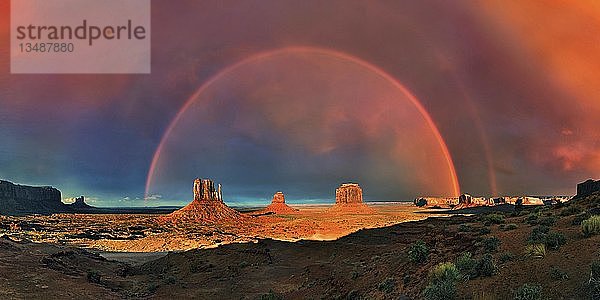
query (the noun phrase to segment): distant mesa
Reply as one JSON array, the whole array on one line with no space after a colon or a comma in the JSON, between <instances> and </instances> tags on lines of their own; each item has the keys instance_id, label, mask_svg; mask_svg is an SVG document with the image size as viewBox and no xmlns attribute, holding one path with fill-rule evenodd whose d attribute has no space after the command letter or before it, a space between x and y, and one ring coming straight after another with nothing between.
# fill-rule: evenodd
<instances>
[{"instance_id":1,"label":"distant mesa","mask_svg":"<svg viewBox=\"0 0 600 300\"><path fill-rule=\"evenodd\" d=\"M264 209L261 213L267 213L284 214L288 214L297 212L298 210L293 208L289 206L285 203L285 197L283 193L279 191L274 194L271 204Z\"/></svg>"},{"instance_id":2,"label":"distant mesa","mask_svg":"<svg viewBox=\"0 0 600 300\"><path fill-rule=\"evenodd\" d=\"M507 204L522 206L549 205L567 201L571 198L570 197L564 196L540 197L523 196L503 197L493 197L489 198L483 197L474 197L468 194L463 194L458 197L420 197L415 199L413 203L419 207L451 209L460 209L484 206L493 206Z\"/></svg>"},{"instance_id":3,"label":"distant mesa","mask_svg":"<svg viewBox=\"0 0 600 300\"><path fill-rule=\"evenodd\" d=\"M577 193L576 197L578 198L591 195L592 194L598 192L600 192L600 180L596 180L590 179L586 181L578 184L577 187Z\"/></svg>"},{"instance_id":4,"label":"distant mesa","mask_svg":"<svg viewBox=\"0 0 600 300\"><path fill-rule=\"evenodd\" d=\"M344 183L338 188L337 188L335 193L336 197L336 202L334 206L329 210L334 211L342 211L358 213L371 213L375 212L372 208L363 203L363 192L361 187L356 183Z\"/></svg>"},{"instance_id":5,"label":"distant mesa","mask_svg":"<svg viewBox=\"0 0 600 300\"><path fill-rule=\"evenodd\" d=\"M188 205L162 218L163 220L175 223L182 222L213 223L217 223L221 221L229 221L239 219L243 217L239 212L229 207L223 201L221 184L216 189L213 181L209 179L200 179L196 178L193 184L193 192L194 198Z\"/></svg>"},{"instance_id":6,"label":"distant mesa","mask_svg":"<svg viewBox=\"0 0 600 300\"><path fill-rule=\"evenodd\" d=\"M14 184L8 181L0 180L0 214L5 215L49 214L67 212L71 211L70 207L62 202L61 193L58 189L47 186L38 187Z\"/></svg>"}]
</instances>

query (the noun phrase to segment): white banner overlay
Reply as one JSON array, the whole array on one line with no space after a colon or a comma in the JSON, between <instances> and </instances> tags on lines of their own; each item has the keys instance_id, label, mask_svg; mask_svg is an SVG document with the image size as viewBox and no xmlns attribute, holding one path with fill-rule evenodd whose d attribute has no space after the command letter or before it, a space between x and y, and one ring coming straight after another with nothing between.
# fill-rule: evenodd
<instances>
[{"instance_id":1,"label":"white banner overlay","mask_svg":"<svg viewBox=\"0 0 600 300\"><path fill-rule=\"evenodd\" d=\"M11 0L11 73L75 74L125 74L129 73L146 74L150 73L151 58L150 19L150 0Z\"/></svg>"}]
</instances>

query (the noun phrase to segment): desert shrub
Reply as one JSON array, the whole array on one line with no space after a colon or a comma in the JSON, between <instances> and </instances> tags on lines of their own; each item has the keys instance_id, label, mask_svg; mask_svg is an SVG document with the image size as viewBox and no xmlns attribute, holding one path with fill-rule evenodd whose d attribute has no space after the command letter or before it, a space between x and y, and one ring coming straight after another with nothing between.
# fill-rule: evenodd
<instances>
[{"instance_id":1,"label":"desert shrub","mask_svg":"<svg viewBox=\"0 0 600 300\"><path fill-rule=\"evenodd\" d=\"M259 300L280 300L284 299L281 295L277 294L271 290L268 291L270 292L261 295L259 298Z\"/></svg>"},{"instance_id":2,"label":"desert shrub","mask_svg":"<svg viewBox=\"0 0 600 300\"><path fill-rule=\"evenodd\" d=\"M544 226L554 226L557 221L557 217L553 216L548 216L543 218L538 221L538 224Z\"/></svg>"},{"instance_id":3,"label":"desert shrub","mask_svg":"<svg viewBox=\"0 0 600 300\"><path fill-rule=\"evenodd\" d=\"M391 278L387 278L378 285L378 289L383 292L387 294L392 293L395 288L396 284L396 280L395 279L390 277Z\"/></svg>"},{"instance_id":4,"label":"desert shrub","mask_svg":"<svg viewBox=\"0 0 600 300\"><path fill-rule=\"evenodd\" d=\"M362 298L359 291L355 290L351 290L346 296L345 299L350 300L361 300Z\"/></svg>"},{"instance_id":5,"label":"desert shrub","mask_svg":"<svg viewBox=\"0 0 600 300\"><path fill-rule=\"evenodd\" d=\"M461 279L461 275L457 267L452 262L447 262L445 263L441 263L437 265L430 271L429 278L430 282L424 291L424 298L429 300L456 299L456 284Z\"/></svg>"},{"instance_id":6,"label":"desert shrub","mask_svg":"<svg viewBox=\"0 0 600 300\"><path fill-rule=\"evenodd\" d=\"M478 260L476 270L477 268L477 274L480 276L491 276L495 275L497 271L497 267L494 260L493 256L490 254L484 254L481 259Z\"/></svg>"},{"instance_id":7,"label":"desert shrub","mask_svg":"<svg viewBox=\"0 0 600 300\"><path fill-rule=\"evenodd\" d=\"M532 229L532 231L529 236L528 238L528 242L531 243L543 243L545 239L547 233L548 233L550 229L548 226L541 225Z\"/></svg>"},{"instance_id":8,"label":"desert shrub","mask_svg":"<svg viewBox=\"0 0 600 300\"><path fill-rule=\"evenodd\" d=\"M491 233L491 229L488 227L482 227L479 232L480 235L485 235Z\"/></svg>"},{"instance_id":9,"label":"desert shrub","mask_svg":"<svg viewBox=\"0 0 600 300\"><path fill-rule=\"evenodd\" d=\"M507 224L504 228L504 230L509 231L509 230L513 230L518 228L518 225L513 223L509 223L511 224Z\"/></svg>"},{"instance_id":10,"label":"desert shrub","mask_svg":"<svg viewBox=\"0 0 600 300\"><path fill-rule=\"evenodd\" d=\"M458 231L461 232L469 232L473 229L472 228L470 225L466 224L460 224L458 227Z\"/></svg>"},{"instance_id":11,"label":"desert shrub","mask_svg":"<svg viewBox=\"0 0 600 300\"><path fill-rule=\"evenodd\" d=\"M564 235L562 233L554 232L550 232L545 236L544 243L548 249L553 250L557 250L563 245L566 243L566 239Z\"/></svg>"},{"instance_id":12,"label":"desert shrub","mask_svg":"<svg viewBox=\"0 0 600 300\"><path fill-rule=\"evenodd\" d=\"M546 253L546 249L544 244L531 244L526 247L525 251L525 255L529 257L538 258L544 258Z\"/></svg>"},{"instance_id":13,"label":"desert shrub","mask_svg":"<svg viewBox=\"0 0 600 300\"><path fill-rule=\"evenodd\" d=\"M589 213L585 212L577 215L576 215L572 221L572 225L581 225L583 221L587 219L591 216Z\"/></svg>"},{"instance_id":14,"label":"desert shrub","mask_svg":"<svg viewBox=\"0 0 600 300\"><path fill-rule=\"evenodd\" d=\"M600 260L596 260L591 263L591 271L590 278L588 282L590 290L591 298L594 299L600 299Z\"/></svg>"},{"instance_id":15,"label":"desert shrub","mask_svg":"<svg viewBox=\"0 0 600 300\"><path fill-rule=\"evenodd\" d=\"M533 225L537 224L539 218L539 214L537 213L531 213L525 218L525 222L529 224Z\"/></svg>"},{"instance_id":16,"label":"desert shrub","mask_svg":"<svg viewBox=\"0 0 600 300\"><path fill-rule=\"evenodd\" d=\"M514 258L514 254L510 252L505 252L501 254L499 258L500 263L504 263L509 261L513 259Z\"/></svg>"},{"instance_id":17,"label":"desert shrub","mask_svg":"<svg viewBox=\"0 0 600 300\"><path fill-rule=\"evenodd\" d=\"M596 260L592 262L590 266L591 270L590 276L590 280L600 281L600 260Z\"/></svg>"},{"instance_id":18,"label":"desert shrub","mask_svg":"<svg viewBox=\"0 0 600 300\"><path fill-rule=\"evenodd\" d=\"M99 272L95 270L89 270L87 273L87 280L92 283L100 283L101 279L101 276Z\"/></svg>"},{"instance_id":19,"label":"desert shrub","mask_svg":"<svg viewBox=\"0 0 600 300\"><path fill-rule=\"evenodd\" d=\"M581 224L581 229L584 235L584 236L588 237L595 234L600 234L600 215L595 215L584 221Z\"/></svg>"},{"instance_id":20,"label":"desert shrub","mask_svg":"<svg viewBox=\"0 0 600 300\"><path fill-rule=\"evenodd\" d=\"M501 243L500 239L494 236L492 236L482 240L482 244L485 250L485 251L490 252L496 251L499 247Z\"/></svg>"},{"instance_id":21,"label":"desert shrub","mask_svg":"<svg viewBox=\"0 0 600 300\"><path fill-rule=\"evenodd\" d=\"M426 286L423 293L424 299L429 300L449 300L456 299L457 295L456 283L449 281L443 281L438 283L432 283Z\"/></svg>"},{"instance_id":22,"label":"desert shrub","mask_svg":"<svg viewBox=\"0 0 600 300\"><path fill-rule=\"evenodd\" d=\"M486 292L487 291L481 291L479 292L474 292L471 299L474 300L495 300L499 299L495 294Z\"/></svg>"},{"instance_id":23,"label":"desert shrub","mask_svg":"<svg viewBox=\"0 0 600 300\"><path fill-rule=\"evenodd\" d=\"M568 275L566 272L555 266L552 266L550 271L550 275L552 279L557 280L564 280L568 279Z\"/></svg>"},{"instance_id":24,"label":"desert shrub","mask_svg":"<svg viewBox=\"0 0 600 300\"><path fill-rule=\"evenodd\" d=\"M472 258L472 254L469 252L465 252L458 256L455 261L455 265L465 279L471 279L477 277L477 261Z\"/></svg>"},{"instance_id":25,"label":"desert shrub","mask_svg":"<svg viewBox=\"0 0 600 300\"><path fill-rule=\"evenodd\" d=\"M505 218L503 214L496 213L492 213L492 214L483 215L482 220L484 223L497 224L501 224L505 222Z\"/></svg>"},{"instance_id":26,"label":"desert shrub","mask_svg":"<svg viewBox=\"0 0 600 300\"><path fill-rule=\"evenodd\" d=\"M459 270L454 263L450 262L444 262L446 263L441 263L437 265L431 270L429 274L429 278L431 283L437 283L443 281L447 281L447 280L455 282L459 281L461 277Z\"/></svg>"},{"instance_id":27,"label":"desert shrub","mask_svg":"<svg viewBox=\"0 0 600 300\"><path fill-rule=\"evenodd\" d=\"M569 206L569 207L562 209L562 211L560 213L561 216L568 216L577 214L581 212L581 209L575 206Z\"/></svg>"},{"instance_id":28,"label":"desert shrub","mask_svg":"<svg viewBox=\"0 0 600 300\"><path fill-rule=\"evenodd\" d=\"M517 289L514 294L514 299L517 300L541 300L542 298L542 289L540 285L526 283Z\"/></svg>"},{"instance_id":29,"label":"desert shrub","mask_svg":"<svg viewBox=\"0 0 600 300\"><path fill-rule=\"evenodd\" d=\"M429 249L425 243L426 242L424 242L420 240L415 242L415 243L411 245L408 251L408 257L411 262L418 263L422 263L426 261L428 257L429 253Z\"/></svg>"},{"instance_id":30,"label":"desert shrub","mask_svg":"<svg viewBox=\"0 0 600 300\"><path fill-rule=\"evenodd\" d=\"M172 276L168 276L163 280L165 284L175 284L177 282L177 278L176 277L171 275Z\"/></svg>"}]
</instances>

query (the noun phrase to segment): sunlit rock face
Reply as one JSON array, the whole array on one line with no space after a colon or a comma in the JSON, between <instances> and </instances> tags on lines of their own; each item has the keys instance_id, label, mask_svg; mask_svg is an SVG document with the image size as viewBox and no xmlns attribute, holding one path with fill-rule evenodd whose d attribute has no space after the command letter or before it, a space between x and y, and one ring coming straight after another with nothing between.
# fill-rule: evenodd
<instances>
[{"instance_id":1,"label":"sunlit rock face","mask_svg":"<svg viewBox=\"0 0 600 300\"><path fill-rule=\"evenodd\" d=\"M220 184L215 188L214 182L209 179L200 179L196 178L193 184L193 191L194 199L186 206L162 218L162 220L178 223L192 222L201 223L217 223L228 222L239 219L243 217L239 212L229 207L223 202L222 193L222 189Z\"/></svg>"},{"instance_id":2,"label":"sunlit rock face","mask_svg":"<svg viewBox=\"0 0 600 300\"><path fill-rule=\"evenodd\" d=\"M199 201L222 201L222 189L219 183L217 189L215 189L214 182L209 179L201 179L195 178L193 188L194 200Z\"/></svg>"},{"instance_id":3,"label":"sunlit rock face","mask_svg":"<svg viewBox=\"0 0 600 300\"><path fill-rule=\"evenodd\" d=\"M363 202L362 190L358 184L354 183L344 183L340 187L336 189L336 205L355 204L359 204Z\"/></svg>"},{"instance_id":4,"label":"sunlit rock face","mask_svg":"<svg viewBox=\"0 0 600 300\"><path fill-rule=\"evenodd\" d=\"M368 214L375 213L375 210L363 203L363 192L361 187L356 183L343 183L340 187L336 189L336 202L330 210L332 212L342 213L361 214Z\"/></svg>"},{"instance_id":5,"label":"sunlit rock face","mask_svg":"<svg viewBox=\"0 0 600 300\"><path fill-rule=\"evenodd\" d=\"M298 210L293 208L289 206L285 203L285 197L283 193L281 192L276 192L273 197L270 205L266 207L263 213L287 214L294 213L298 211Z\"/></svg>"},{"instance_id":6,"label":"sunlit rock face","mask_svg":"<svg viewBox=\"0 0 600 300\"><path fill-rule=\"evenodd\" d=\"M276 192L273 197L272 202L272 204L279 203L285 203L285 197L283 193L281 192Z\"/></svg>"}]
</instances>

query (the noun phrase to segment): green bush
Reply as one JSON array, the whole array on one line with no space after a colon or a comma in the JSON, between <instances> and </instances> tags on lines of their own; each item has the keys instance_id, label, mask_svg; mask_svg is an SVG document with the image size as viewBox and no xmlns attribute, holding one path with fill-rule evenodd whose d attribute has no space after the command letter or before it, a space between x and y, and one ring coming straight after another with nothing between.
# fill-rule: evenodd
<instances>
[{"instance_id":1,"label":"green bush","mask_svg":"<svg viewBox=\"0 0 600 300\"><path fill-rule=\"evenodd\" d=\"M539 218L539 214L537 213L530 213L525 219L526 223L533 225L537 224Z\"/></svg>"},{"instance_id":2,"label":"green bush","mask_svg":"<svg viewBox=\"0 0 600 300\"><path fill-rule=\"evenodd\" d=\"M477 274L480 276L492 276L496 274L498 269L495 263L493 256L490 254L484 254L482 258L478 260L476 270L477 268Z\"/></svg>"},{"instance_id":3,"label":"green bush","mask_svg":"<svg viewBox=\"0 0 600 300\"><path fill-rule=\"evenodd\" d=\"M577 214L581 212L581 209L575 206L570 206L568 207L563 209L560 214L562 216L568 216Z\"/></svg>"},{"instance_id":4,"label":"green bush","mask_svg":"<svg viewBox=\"0 0 600 300\"><path fill-rule=\"evenodd\" d=\"M555 266L552 266L550 271L550 275L552 279L557 280L564 280L568 279L568 275L566 272Z\"/></svg>"},{"instance_id":5,"label":"green bush","mask_svg":"<svg viewBox=\"0 0 600 300\"><path fill-rule=\"evenodd\" d=\"M89 270L87 273L87 280L92 283L100 283L101 279L101 276L99 272L95 270Z\"/></svg>"},{"instance_id":6,"label":"green bush","mask_svg":"<svg viewBox=\"0 0 600 300\"><path fill-rule=\"evenodd\" d=\"M479 232L480 235L485 235L491 233L491 229L488 227L482 227Z\"/></svg>"},{"instance_id":7,"label":"green bush","mask_svg":"<svg viewBox=\"0 0 600 300\"><path fill-rule=\"evenodd\" d=\"M282 296L276 293L272 290L269 290L269 292L265 294L260 295L259 300L280 300L284 299Z\"/></svg>"},{"instance_id":8,"label":"green bush","mask_svg":"<svg viewBox=\"0 0 600 300\"><path fill-rule=\"evenodd\" d=\"M415 242L415 243L411 245L408 251L408 257L411 262L418 263L422 263L426 261L428 257L429 253L429 249L425 243L421 240Z\"/></svg>"},{"instance_id":9,"label":"green bush","mask_svg":"<svg viewBox=\"0 0 600 300\"><path fill-rule=\"evenodd\" d=\"M584 221L581 224L581 229L584 235L584 236L588 237L592 235L599 234L600 234L600 215L595 215Z\"/></svg>"},{"instance_id":10,"label":"green bush","mask_svg":"<svg viewBox=\"0 0 600 300\"><path fill-rule=\"evenodd\" d=\"M496 251L499 247L501 243L500 239L494 236L490 237L483 239L482 244L485 250L485 251L490 252Z\"/></svg>"},{"instance_id":11,"label":"green bush","mask_svg":"<svg viewBox=\"0 0 600 300\"><path fill-rule=\"evenodd\" d=\"M452 300L457 298L456 282L446 281L436 283L432 283L426 286L423 293L424 299L429 300Z\"/></svg>"},{"instance_id":12,"label":"green bush","mask_svg":"<svg viewBox=\"0 0 600 300\"><path fill-rule=\"evenodd\" d=\"M540 285L530 284L526 283L517 289L514 294L514 299L517 300L541 300L542 298L542 289Z\"/></svg>"},{"instance_id":13,"label":"green bush","mask_svg":"<svg viewBox=\"0 0 600 300\"><path fill-rule=\"evenodd\" d=\"M470 225L466 224L460 224L458 227L458 231L461 232L468 232L472 231L472 227Z\"/></svg>"},{"instance_id":14,"label":"green bush","mask_svg":"<svg viewBox=\"0 0 600 300\"><path fill-rule=\"evenodd\" d=\"M386 278L384 281L379 284L378 289L383 292L387 294L392 293L395 288L396 284L396 280L395 279L390 277L391 278Z\"/></svg>"},{"instance_id":15,"label":"green bush","mask_svg":"<svg viewBox=\"0 0 600 300\"><path fill-rule=\"evenodd\" d=\"M424 298L429 300L456 299L456 284L461 279L461 275L457 267L451 262L437 264L430 272L429 277L430 282L424 291Z\"/></svg>"},{"instance_id":16,"label":"green bush","mask_svg":"<svg viewBox=\"0 0 600 300\"><path fill-rule=\"evenodd\" d=\"M486 223L495 224L501 224L505 222L505 218L503 214L495 213L491 213L493 214L488 214L483 216L482 218L482 222Z\"/></svg>"},{"instance_id":17,"label":"green bush","mask_svg":"<svg viewBox=\"0 0 600 300\"><path fill-rule=\"evenodd\" d=\"M499 259L500 261L500 263L504 263L513 259L514 258L514 254L510 252L505 252L501 254Z\"/></svg>"},{"instance_id":18,"label":"green bush","mask_svg":"<svg viewBox=\"0 0 600 300\"><path fill-rule=\"evenodd\" d=\"M583 221L591 217L591 216L589 213L585 212L577 215L576 215L572 221L572 225L581 225Z\"/></svg>"},{"instance_id":19,"label":"green bush","mask_svg":"<svg viewBox=\"0 0 600 300\"><path fill-rule=\"evenodd\" d=\"M556 232L552 232L550 233L549 233L545 236L544 243L547 248L551 250L557 250L563 245L566 243L566 239L564 235L561 233Z\"/></svg>"},{"instance_id":20,"label":"green bush","mask_svg":"<svg viewBox=\"0 0 600 300\"><path fill-rule=\"evenodd\" d=\"M546 249L544 244L531 244L526 247L525 251L525 255L529 257L538 258L544 258L546 253Z\"/></svg>"},{"instance_id":21,"label":"green bush","mask_svg":"<svg viewBox=\"0 0 600 300\"><path fill-rule=\"evenodd\" d=\"M456 258L455 263L456 266L462 275L466 279L471 279L477 277L477 261L472 258L472 254L469 252L465 252Z\"/></svg>"},{"instance_id":22,"label":"green bush","mask_svg":"<svg viewBox=\"0 0 600 300\"><path fill-rule=\"evenodd\" d=\"M547 226L541 225L532 229L532 231L530 234L528 238L528 242L531 243L544 243L546 235L549 231L551 229Z\"/></svg>"},{"instance_id":23,"label":"green bush","mask_svg":"<svg viewBox=\"0 0 600 300\"><path fill-rule=\"evenodd\" d=\"M454 263L450 262L444 262L446 263L441 263L437 265L430 271L429 275L429 279L431 283L435 283L448 280L456 282L460 280L461 276L459 270Z\"/></svg>"},{"instance_id":24,"label":"green bush","mask_svg":"<svg viewBox=\"0 0 600 300\"><path fill-rule=\"evenodd\" d=\"M513 223L509 223L511 224L507 224L504 228L504 230L508 231L513 230L518 228L518 225Z\"/></svg>"},{"instance_id":25,"label":"green bush","mask_svg":"<svg viewBox=\"0 0 600 300\"><path fill-rule=\"evenodd\" d=\"M590 287L590 292L593 300L594 299L600 299L600 260L596 260L591 263L591 271L590 278L588 282Z\"/></svg>"},{"instance_id":26,"label":"green bush","mask_svg":"<svg viewBox=\"0 0 600 300\"><path fill-rule=\"evenodd\" d=\"M547 216L549 217L545 217L539 220L538 224L540 225L547 226L554 226L557 221L557 217L551 216Z\"/></svg>"},{"instance_id":27,"label":"green bush","mask_svg":"<svg viewBox=\"0 0 600 300\"><path fill-rule=\"evenodd\" d=\"M594 280L600 281L600 260L596 260L592 262L590 266L591 268L591 279Z\"/></svg>"}]
</instances>

